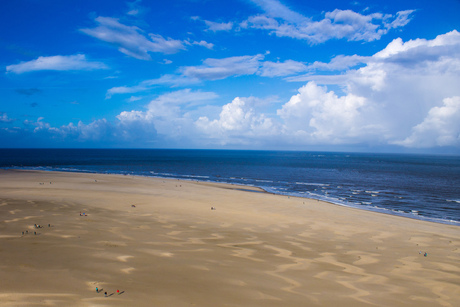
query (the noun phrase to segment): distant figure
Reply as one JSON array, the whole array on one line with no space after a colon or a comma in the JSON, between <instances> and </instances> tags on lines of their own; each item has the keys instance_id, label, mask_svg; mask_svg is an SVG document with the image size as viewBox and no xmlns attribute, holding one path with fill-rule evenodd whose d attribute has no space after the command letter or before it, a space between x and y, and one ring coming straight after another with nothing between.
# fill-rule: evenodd
<instances>
[{"instance_id":1,"label":"distant figure","mask_svg":"<svg viewBox=\"0 0 460 307\"><path fill-rule=\"evenodd\" d=\"M96 292L99 293L99 290L97 286L96 288Z\"/></svg>"},{"instance_id":2,"label":"distant figure","mask_svg":"<svg viewBox=\"0 0 460 307\"><path fill-rule=\"evenodd\" d=\"M216 210L216 208L215 207L211 207L211 210Z\"/></svg>"},{"instance_id":3,"label":"distant figure","mask_svg":"<svg viewBox=\"0 0 460 307\"><path fill-rule=\"evenodd\" d=\"M427 253L425 253L424 256L427 257Z\"/></svg>"},{"instance_id":4,"label":"distant figure","mask_svg":"<svg viewBox=\"0 0 460 307\"><path fill-rule=\"evenodd\" d=\"M24 231L23 230L22 235L24 235Z\"/></svg>"},{"instance_id":5,"label":"distant figure","mask_svg":"<svg viewBox=\"0 0 460 307\"><path fill-rule=\"evenodd\" d=\"M34 232L34 235L36 235L36 232Z\"/></svg>"},{"instance_id":6,"label":"distant figure","mask_svg":"<svg viewBox=\"0 0 460 307\"><path fill-rule=\"evenodd\" d=\"M105 292L105 297L107 297L107 292Z\"/></svg>"},{"instance_id":7,"label":"distant figure","mask_svg":"<svg viewBox=\"0 0 460 307\"><path fill-rule=\"evenodd\" d=\"M48 227L50 227L50 224L48 224Z\"/></svg>"},{"instance_id":8,"label":"distant figure","mask_svg":"<svg viewBox=\"0 0 460 307\"><path fill-rule=\"evenodd\" d=\"M119 290L117 288L117 294L119 294Z\"/></svg>"}]
</instances>

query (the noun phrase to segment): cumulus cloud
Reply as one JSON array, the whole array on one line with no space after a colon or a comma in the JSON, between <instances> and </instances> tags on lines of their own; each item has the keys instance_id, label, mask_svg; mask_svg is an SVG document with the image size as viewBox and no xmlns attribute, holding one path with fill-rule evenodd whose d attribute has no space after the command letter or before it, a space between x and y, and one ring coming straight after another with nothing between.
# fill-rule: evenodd
<instances>
[{"instance_id":1,"label":"cumulus cloud","mask_svg":"<svg viewBox=\"0 0 460 307\"><path fill-rule=\"evenodd\" d=\"M135 26L128 26L121 23L116 18L104 17L98 17L94 20L98 23L97 27L90 29L80 29L80 31L88 35L111 44L117 47L119 51L131 57L142 60L150 60L151 58L149 52L158 52L167 54L171 54L185 49L184 43L182 41L164 37L158 34L153 34L151 33L147 35L139 28Z\"/></svg>"},{"instance_id":2,"label":"cumulus cloud","mask_svg":"<svg viewBox=\"0 0 460 307\"><path fill-rule=\"evenodd\" d=\"M443 105L438 107L432 107L423 121L412 129L412 134L402 141L395 141L394 144L402 145L408 147L427 148L441 146L460 146L460 96L443 99Z\"/></svg>"},{"instance_id":3,"label":"cumulus cloud","mask_svg":"<svg viewBox=\"0 0 460 307\"><path fill-rule=\"evenodd\" d=\"M200 132L215 140L222 145L229 143L248 144L255 141L259 142L261 137L273 137L277 132L276 123L271 119L262 114L258 113L251 105L250 98L244 98L236 97L232 102L223 106L218 119L210 120L205 116L200 117L195 123Z\"/></svg>"},{"instance_id":4,"label":"cumulus cloud","mask_svg":"<svg viewBox=\"0 0 460 307\"><path fill-rule=\"evenodd\" d=\"M220 138L238 143L238 137L242 140L247 140L246 135L259 135L262 140L264 133L271 133L278 142L300 145L331 144L363 144L396 145L415 148L424 148L438 146L449 146L460 147L459 137L460 131L460 51L460 33L453 31L429 40L420 39L404 42L400 39L396 39L385 48L371 57L351 56L336 57L329 63L314 63L307 68L314 70L339 71L335 74L319 75L310 74L301 77L309 83L299 88L298 93L278 109L276 115L269 115L249 109L241 100L236 100L222 108L218 118L201 117L196 124L216 139ZM317 85L319 81L326 84L341 85L342 91L337 93L324 86ZM263 125L249 125L248 122L263 120L273 124L263 131Z\"/></svg>"},{"instance_id":5,"label":"cumulus cloud","mask_svg":"<svg viewBox=\"0 0 460 307\"><path fill-rule=\"evenodd\" d=\"M100 62L90 61L87 60L85 54L75 54L77 55L63 56L59 55L55 56L43 57L38 57L37 59L7 66L6 69L7 73L12 73L21 74L26 72L48 70L60 71L79 70L90 70L107 69L108 67L104 64Z\"/></svg>"},{"instance_id":6,"label":"cumulus cloud","mask_svg":"<svg viewBox=\"0 0 460 307\"><path fill-rule=\"evenodd\" d=\"M296 12L287 7L277 0L251 0L257 5L266 13L249 17L246 21L242 23L242 27L266 30L279 37L287 37L304 40L314 44L322 43L331 39L346 39L350 41L363 41L368 42L380 39L382 35L386 34L389 30L405 26L410 21L413 10L408 10L397 12L396 15L376 13L365 15L349 10L344 10L336 9L331 12L325 12L323 20L315 21Z\"/></svg>"},{"instance_id":7,"label":"cumulus cloud","mask_svg":"<svg viewBox=\"0 0 460 307\"><path fill-rule=\"evenodd\" d=\"M130 111L123 111L116 117L123 125L131 127L143 127L154 126L159 135L166 135L172 138L191 134L194 130L192 119L188 115L189 111L187 111L205 104L219 96L212 92L192 91L191 89L185 89L164 94L153 100L147 105L145 111L134 110Z\"/></svg>"},{"instance_id":8,"label":"cumulus cloud","mask_svg":"<svg viewBox=\"0 0 460 307\"><path fill-rule=\"evenodd\" d=\"M315 143L340 144L367 141L375 137L376 132L381 132L382 128L372 121L369 116L373 115L372 109L366 98L351 94L345 95L340 97L332 91L327 91L327 88L318 86L315 82L310 82L299 89L299 93L291 97L291 99L276 112L283 119L284 125L284 131L288 134L296 135L306 138L304 141Z\"/></svg>"}]
</instances>

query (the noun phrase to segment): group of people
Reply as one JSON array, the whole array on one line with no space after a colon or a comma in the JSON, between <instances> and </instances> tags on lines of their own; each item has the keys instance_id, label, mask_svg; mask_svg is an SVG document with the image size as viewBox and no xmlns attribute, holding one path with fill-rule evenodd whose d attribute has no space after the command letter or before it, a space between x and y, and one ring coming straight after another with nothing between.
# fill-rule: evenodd
<instances>
[{"instance_id":1,"label":"group of people","mask_svg":"<svg viewBox=\"0 0 460 307\"><path fill-rule=\"evenodd\" d=\"M43 228L45 227L38 224L34 224L34 226L37 230L39 228ZM24 235L29 233L29 232L27 229L26 231L22 231L22 235L24 236ZM34 235L37 235L37 233L38 232L34 231ZM48 227L51 227L50 223L49 225L48 223Z\"/></svg>"},{"instance_id":2,"label":"group of people","mask_svg":"<svg viewBox=\"0 0 460 307\"><path fill-rule=\"evenodd\" d=\"M96 292L99 293L103 291L103 289L98 289L100 288L96 287ZM113 295L115 293L113 293L109 295L108 295L106 291L104 293L105 297ZM116 291L118 295L124 292L125 291L121 292L117 289Z\"/></svg>"}]
</instances>

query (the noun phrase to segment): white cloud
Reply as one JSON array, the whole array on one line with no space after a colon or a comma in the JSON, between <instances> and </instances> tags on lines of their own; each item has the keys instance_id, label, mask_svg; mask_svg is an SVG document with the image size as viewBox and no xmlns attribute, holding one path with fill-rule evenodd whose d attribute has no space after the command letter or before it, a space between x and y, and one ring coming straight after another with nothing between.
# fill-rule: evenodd
<instances>
[{"instance_id":1,"label":"white cloud","mask_svg":"<svg viewBox=\"0 0 460 307\"><path fill-rule=\"evenodd\" d=\"M410 147L427 148L441 146L460 146L460 96L456 96L454 97L443 99L443 105L439 107L433 107L423 121L412 129L412 134L402 141L395 141L394 144Z\"/></svg>"},{"instance_id":2,"label":"white cloud","mask_svg":"<svg viewBox=\"0 0 460 307\"><path fill-rule=\"evenodd\" d=\"M254 3L263 9L269 17L278 18L294 23L299 23L308 22L309 19L298 13L292 10L280 2L276 0L250 0Z\"/></svg>"},{"instance_id":3,"label":"white cloud","mask_svg":"<svg viewBox=\"0 0 460 307\"><path fill-rule=\"evenodd\" d=\"M117 117L121 124L127 127L137 127L137 129L148 127L155 127L155 131L162 135L166 135L172 138L179 136L192 135L194 128L192 119L188 115L188 110L192 110L197 107L201 106L218 97L215 93L211 92L193 91L190 89L185 89L164 94L153 100L146 106L147 111L142 111L134 110L121 112Z\"/></svg>"},{"instance_id":4,"label":"white cloud","mask_svg":"<svg viewBox=\"0 0 460 307\"><path fill-rule=\"evenodd\" d=\"M0 113L0 123L9 123L15 121L15 119L12 119L8 117L7 113L1 112Z\"/></svg>"},{"instance_id":5,"label":"white cloud","mask_svg":"<svg viewBox=\"0 0 460 307\"><path fill-rule=\"evenodd\" d=\"M231 22L225 23L211 22L213 21L204 20L205 23L208 28L206 29L209 31L217 32L218 31L230 31L233 27L233 23Z\"/></svg>"},{"instance_id":6,"label":"white cloud","mask_svg":"<svg viewBox=\"0 0 460 307\"><path fill-rule=\"evenodd\" d=\"M400 11L396 13L396 17L392 20L390 24L386 25L386 28L390 29L395 28L403 27L409 23L411 19L410 16L414 11L415 10L407 10L403 11Z\"/></svg>"},{"instance_id":7,"label":"white cloud","mask_svg":"<svg viewBox=\"0 0 460 307\"><path fill-rule=\"evenodd\" d=\"M365 57L356 55L348 56L342 55L338 55L333 58L329 63L327 63L316 61L312 64L308 65L308 70L324 70L329 71L340 70L342 71L360 64L366 63L368 61L368 57ZM291 78L295 80L295 77Z\"/></svg>"},{"instance_id":8,"label":"white cloud","mask_svg":"<svg viewBox=\"0 0 460 307\"><path fill-rule=\"evenodd\" d=\"M117 94L136 93L148 91L159 85L167 85L173 87L183 86L187 86L200 83L200 80L179 75L172 75L168 74L156 79L152 79L143 81L139 84L131 87L127 86L114 87L109 89L106 94L106 99L110 99L113 95Z\"/></svg>"},{"instance_id":9,"label":"white cloud","mask_svg":"<svg viewBox=\"0 0 460 307\"><path fill-rule=\"evenodd\" d=\"M214 44L206 42L207 41L202 40L200 41L195 41L190 44L195 45L196 45L204 47L208 49L212 49L214 48Z\"/></svg>"},{"instance_id":10,"label":"white cloud","mask_svg":"<svg viewBox=\"0 0 460 307\"><path fill-rule=\"evenodd\" d=\"M259 134L259 140L264 139L260 130L253 129L264 125L251 125L247 123L266 121L272 125L264 131L269 131L277 142L300 145L329 144L352 144L397 145L414 148L420 147L449 146L460 147L460 56L460 33L453 31L429 40L421 39L405 42L398 38L381 51L370 57L352 56L338 56L329 63L314 63L307 68L314 70L338 70L337 74L332 74L319 76L311 74L301 77L310 81L319 80L323 83L343 85L343 93L336 93L313 82L309 82L273 115L269 116L249 107L242 101L238 99L223 107L218 118L201 117L196 124L216 140L223 140L227 143L239 144L248 140L247 135L254 136ZM364 66L354 69L349 68L356 65Z\"/></svg>"},{"instance_id":11,"label":"white cloud","mask_svg":"<svg viewBox=\"0 0 460 307\"><path fill-rule=\"evenodd\" d=\"M303 63L291 60L287 60L284 62L273 62L267 61L263 62L262 66L258 74L262 76L269 77L276 77L292 75L297 73L307 71L307 66Z\"/></svg>"},{"instance_id":12,"label":"white cloud","mask_svg":"<svg viewBox=\"0 0 460 307\"><path fill-rule=\"evenodd\" d=\"M26 62L22 62L19 64L10 65L6 67L7 73L14 73L19 74L27 72L35 71L48 70L60 71L79 70L90 70L107 69L108 67L104 64L100 62L96 62L88 61L84 54L75 54L77 55L63 56L59 55L55 56L43 57L39 57L34 60Z\"/></svg>"},{"instance_id":13,"label":"white cloud","mask_svg":"<svg viewBox=\"0 0 460 307\"><path fill-rule=\"evenodd\" d=\"M134 102L142 99L142 97L134 96L132 96L126 101L130 102Z\"/></svg>"},{"instance_id":14,"label":"white cloud","mask_svg":"<svg viewBox=\"0 0 460 307\"><path fill-rule=\"evenodd\" d=\"M288 8L280 2L276 0L251 0L265 11L265 15L258 15L250 17L240 25L245 28L252 28L271 31L270 33L280 37L288 37L297 39L306 40L313 44L322 43L331 39L346 39L350 41L365 41L367 42L379 39L391 29L402 27L406 25L410 20L413 10L409 10L397 12L395 16L388 14L384 14L377 13L365 15L349 10L344 10L336 9L331 12L326 12L323 19L318 21L314 21Z\"/></svg>"},{"instance_id":15,"label":"white cloud","mask_svg":"<svg viewBox=\"0 0 460 307\"><path fill-rule=\"evenodd\" d=\"M314 82L310 82L299 89L299 93L291 98L277 113L283 120L284 124L284 133L288 135L296 135L304 138L303 142L312 143L325 143L329 144L352 143L373 137L378 127L366 118L371 113L368 107L367 99L351 94L339 97L332 91L328 92L326 88L317 86Z\"/></svg>"},{"instance_id":16,"label":"white cloud","mask_svg":"<svg viewBox=\"0 0 460 307\"><path fill-rule=\"evenodd\" d=\"M259 54L254 56L239 56L217 59L209 58L203 61L203 65L199 66L189 66L181 68L182 74L187 77L208 80L217 80L226 78L232 76L250 75L255 73L259 70L260 62L264 57L264 55Z\"/></svg>"},{"instance_id":17,"label":"white cloud","mask_svg":"<svg viewBox=\"0 0 460 307\"><path fill-rule=\"evenodd\" d=\"M261 138L267 137L272 137L277 133L276 124L270 119L263 114L259 114L251 105L250 98L244 98L236 97L232 102L223 106L218 119L212 120L205 116L200 117L195 123L200 132L213 139L217 140L217 142L223 145L228 143L239 144L252 144L254 141L259 142Z\"/></svg>"},{"instance_id":18,"label":"white cloud","mask_svg":"<svg viewBox=\"0 0 460 307\"><path fill-rule=\"evenodd\" d=\"M126 14L132 16L137 16L137 17L144 14L149 11L149 8L145 7L141 5L141 0L136 0L132 2L127 2L127 3L129 10Z\"/></svg>"},{"instance_id":19,"label":"white cloud","mask_svg":"<svg viewBox=\"0 0 460 307\"><path fill-rule=\"evenodd\" d=\"M158 52L167 54L171 54L185 49L184 43L182 41L164 37L158 34L149 34L146 36L141 29L135 26L127 26L119 22L117 18L103 17L98 17L94 20L99 24L96 28L88 29L80 29L81 32L111 44L117 47L119 51L131 57L143 60L150 60L151 58L149 52Z\"/></svg>"}]
</instances>

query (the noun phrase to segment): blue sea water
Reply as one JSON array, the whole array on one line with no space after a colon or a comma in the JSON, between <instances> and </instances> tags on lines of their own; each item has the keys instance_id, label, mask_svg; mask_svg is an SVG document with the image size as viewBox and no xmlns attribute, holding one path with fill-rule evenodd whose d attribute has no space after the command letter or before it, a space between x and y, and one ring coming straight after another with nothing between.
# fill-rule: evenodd
<instances>
[{"instance_id":1,"label":"blue sea water","mask_svg":"<svg viewBox=\"0 0 460 307\"><path fill-rule=\"evenodd\" d=\"M0 168L31 169L54 171L85 172L123 174L239 184L259 187L271 193L325 200L336 204L447 224L460 225L460 156L450 156L315 152L259 151L205 150L96 149L0 149Z\"/></svg>"}]
</instances>

